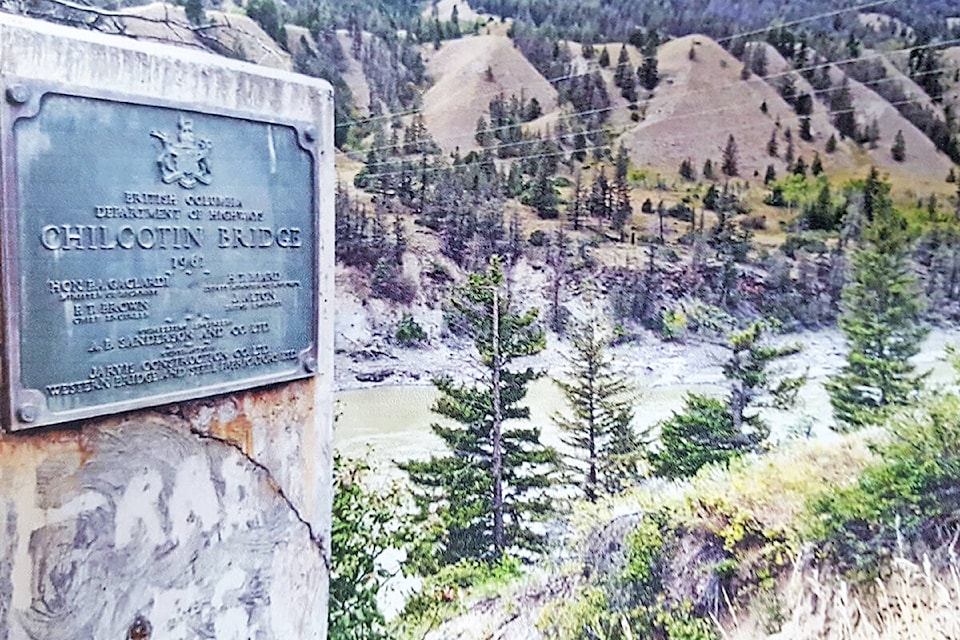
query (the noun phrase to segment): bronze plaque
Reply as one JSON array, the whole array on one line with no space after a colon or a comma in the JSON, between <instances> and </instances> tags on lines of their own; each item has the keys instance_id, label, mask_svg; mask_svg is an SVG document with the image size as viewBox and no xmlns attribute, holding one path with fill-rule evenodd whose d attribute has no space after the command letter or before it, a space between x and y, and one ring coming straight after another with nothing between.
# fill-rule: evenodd
<instances>
[{"instance_id":1,"label":"bronze plaque","mask_svg":"<svg viewBox=\"0 0 960 640\"><path fill-rule=\"evenodd\" d=\"M60 90L31 83L6 81L2 128L3 277L8 429L21 429L193 398L312 375L317 358L317 176L312 123L266 121L242 114L198 112L182 106Z\"/></svg>"}]
</instances>

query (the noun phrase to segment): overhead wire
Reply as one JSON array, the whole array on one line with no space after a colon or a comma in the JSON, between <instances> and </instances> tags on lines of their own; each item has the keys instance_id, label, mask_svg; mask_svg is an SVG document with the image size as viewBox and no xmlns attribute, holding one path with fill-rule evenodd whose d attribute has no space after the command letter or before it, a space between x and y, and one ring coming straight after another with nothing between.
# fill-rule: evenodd
<instances>
[{"instance_id":1,"label":"overhead wire","mask_svg":"<svg viewBox=\"0 0 960 640\"><path fill-rule=\"evenodd\" d=\"M753 82L762 81L767 87L766 79L784 77L801 73L805 71L850 62L859 58L853 58L847 60L769 74L761 76L753 75L749 78L714 89L712 94L733 89L742 90L742 82ZM684 119L709 115L742 109L742 105L735 105L672 115L664 120ZM624 106L611 106L603 108L563 114L557 118L570 119L586 114L588 115L597 113L630 109L630 105ZM860 86L871 87L887 82L901 82L903 78L891 76L865 82L859 82ZM499 145L496 148L520 147L538 143L538 139L533 138ZM828 94L843 89L841 85L822 89L813 89L808 92L798 90L798 94L808 93L813 95ZM469 134L458 134L431 140L436 144L468 138ZM931 102L931 98L924 94L915 99L899 101L895 104L901 105L917 102ZM605 129L592 129L586 131L570 132L568 136L578 134L589 135L601 132ZM487 129L487 133L493 134L497 131L505 130L519 125L513 124ZM363 149L365 152L397 148L394 144ZM671 98L676 98L701 93L693 89L676 95ZM940 71L928 71L912 76L917 77L940 73ZM650 104L654 98L650 98L633 104ZM906 79L913 79L905 75ZM828 111L828 115L835 113Z\"/></svg>"},{"instance_id":2,"label":"overhead wire","mask_svg":"<svg viewBox=\"0 0 960 640\"><path fill-rule=\"evenodd\" d=\"M760 76L753 75L745 81L764 81L834 66L839 67L847 63L884 57L892 54L946 46L960 41L960 39L943 41L832 61L824 59L820 61L815 57L815 64ZM822 13L756 30L738 33L718 39L718 43L756 35L811 21L830 17L851 11L857 11L889 4L893 0L878 0L871 2ZM560 113L554 117L559 121L626 109L637 110L642 105L651 104L653 97L621 106L611 105L594 109ZM345 126L424 113L422 109L412 109L406 111L393 113L345 122L337 126ZM729 110L733 107L671 115L668 119L696 117ZM513 160L531 159L567 153L562 147L556 151L543 154L524 154L513 156ZM562 80L591 75L599 70L594 67L587 72L547 79L551 84ZM471 134L467 132L432 140L435 144L470 138ZM497 148L507 148L537 144L538 140L529 139L503 144ZM497 132L518 126L518 122L489 128L486 133L493 135ZM860 83L869 87L883 82L900 81L896 76ZM407 170L373 173L371 177L387 177L404 174ZM898 106L915 102L927 102L930 98L924 97L887 104ZM830 87L809 92L815 95L837 91L843 87ZM714 92L743 87L740 81L718 88ZM590 151L598 149L611 149L610 145L595 145L584 149L577 149L573 151ZM363 150L368 152L373 150L393 149L397 146L392 144ZM396 160L379 162L376 166L397 164ZM854 110L826 111L827 116ZM604 130L594 129L579 134L590 135ZM723 127L724 131L738 130L744 127ZM916 77L939 72L932 71L913 75ZM697 93L692 90L674 97ZM696 135L705 135L701 129ZM456 165L448 170L458 169Z\"/></svg>"},{"instance_id":3,"label":"overhead wire","mask_svg":"<svg viewBox=\"0 0 960 640\"><path fill-rule=\"evenodd\" d=\"M501 159L512 161L520 161L545 157L566 155L578 152L590 152L601 149L612 150L612 144L590 146L582 149L569 150L561 148L555 151L545 153L527 154ZM705 131L703 129L685 134L671 134L671 140L693 138L704 138L714 133L733 133L739 131L756 128L755 122L743 125L731 127L720 127ZM405 169L368 174L370 179L374 180L408 174L418 175L421 171L420 165L413 165L409 170ZM457 171L465 168L462 163L453 165L435 166L430 167L426 170L434 175L443 172ZM893 107L930 100L927 96L916 98L884 103ZM855 107L849 109L829 110L819 113L827 117L856 111ZM404 160L393 160L379 163L373 166L389 166L399 164ZM798 124L803 117L793 113L787 113L787 119L796 120ZM496 152L496 147L491 147L490 151Z\"/></svg>"},{"instance_id":4,"label":"overhead wire","mask_svg":"<svg viewBox=\"0 0 960 640\"><path fill-rule=\"evenodd\" d=\"M908 47L832 61L826 60L802 67L761 75L753 74L744 80L739 80L711 90L715 93L734 89L741 90L743 82L769 81L775 79L804 73L834 66L842 72L842 66L850 63L884 58L891 54L909 52L931 48L960 44L960 38L940 42ZM621 106L611 105L599 108L558 114L555 119L564 121L601 113L637 109L654 101L654 96ZM469 132L438 138L433 141L438 144L455 140L467 140L474 135ZM900 78L892 77L861 83L868 86L885 82L900 81ZM516 123L486 129L488 133L493 133L516 126ZM701 93L695 89L671 96L677 98ZM941 72L937 70L911 75L903 75L908 79ZM682 116L687 117L717 112L714 110L703 112L695 112ZM839 87L822 90L815 90L814 94L840 90ZM393 145L384 145L373 149L380 150L394 147ZM516 144L526 144L522 141Z\"/></svg>"},{"instance_id":5,"label":"overhead wire","mask_svg":"<svg viewBox=\"0 0 960 640\"><path fill-rule=\"evenodd\" d=\"M778 30L783 28L834 16L853 11L857 11L867 8L873 8L893 2L895 0L875 0L875 1L817 14L800 19L763 28L734 34L720 38L714 41L720 43ZM349 120L336 125L337 127L352 126L387 119L422 113L422 109L410 109L405 111ZM544 79L550 84L578 77L584 77L590 75L599 70L598 66L585 73L578 73ZM949 43L934 43L903 49L897 51L907 51L938 46L949 46ZM836 61L837 64L845 61Z\"/></svg>"}]
</instances>

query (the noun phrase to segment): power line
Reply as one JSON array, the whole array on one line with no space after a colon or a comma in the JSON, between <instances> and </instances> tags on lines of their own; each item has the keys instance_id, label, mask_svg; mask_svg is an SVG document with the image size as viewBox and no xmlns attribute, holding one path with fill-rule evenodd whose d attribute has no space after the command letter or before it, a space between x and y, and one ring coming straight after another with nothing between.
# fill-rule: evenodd
<instances>
[{"instance_id":1,"label":"power line","mask_svg":"<svg viewBox=\"0 0 960 640\"><path fill-rule=\"evenodd\" d=\"M857 11L867 8L871 8L891 3L895 0L877 0L875 1L853 6L842 9L825 12L804 18L761 29L739 33L714 40L719 43L772 31L785 27L795 25L841 14L851 11ZM392 118L396 116L404 116L419 113L421 109L412 109L406 111L346 121L336 126L337 128ZM588 73L573 74L545 80L551 84L563 80L590 75L599 69L594 69Z\"/></svg>"},{"instance_id":2,"label":"power line","mask_svg":"<svg viewBox=\"0 0 960 640\"><path fill-rule=\"evenodd\" d=\"M582 149L566 150L562 148L552 152L522 155L502 160L520 161L539 158L564 155L577 152L590 152L601 149L612 150L611 145L596 145ZM734 127L720 127L705 131L700 130L686 134L676 134L671 136L671 140L698 137L703 138L715 133L729 133L756 128L755 124L752 123ZM416 174L421 172L421 168L415 165L409 170L399 170L375 173L369 174L369 178L373 180L392 177L408 173ZM461 164L439 166L426 169L433 175L443 172L456 171L465 167ZM898 106L925 101L929 97L924 97L883 103L894 108ZM855 112L855 108L836 110L827 110L821 115L831 116ZM378 163L373 166L386 166L395 165L404 161L393 160ZM791 120L795 120L799 123L802 117L794 113L787 116ZM708 112L703 112L698 114L686 114L689 115L704 115ZM669 122L670 118L660 122Z\"/></svg>"},{"instance_id":3,"label":"power line","mask_svg":"<svg viewBox=\"0 0 960 640\"><path fill-rule=\"evenodd\" d=\"M770 74L762 76L754 75L747 79L738 81L715 89L713 93L735 89L742 89L742 83L759 81L766 84L766 79L792 75L808 70L840 64L863 58L855 58L834 63L829 62L805 68ZM743 108L737 105L668 116L666 120L697 117ZM567 120L585 115L629 109L630 105L618 107L613 106L558 115L558 120ZM891 77L857 83L868 88L886 82L899 82L903 79L892 75ZM473 134L465 133L432 140L435 144L469 138ZM537 139L528 139L515 142L498 145L497 149L535 144ZM843 86L832 86L825 89L812 89L811 95L827 94L841 90ZM487 129L488 133L509 129L519 125L513 124ZM921 96L915 100L903 101L897 104L931 101L929 97ZM574 132L574 134L591 135L605 130L603 129L593 129L585 131ZM364 151L394 149L394 144L365 149ZM671 97L681 97L701 93L698 91L690 90ZM940 73L940 71L928 71L912 76L917 77ZM652 104L654 97L633 104L642 105ZM845 76L850 75L839 69ZM906 79L913 79L905 75ZM910 48L902 51L914 49Z\"/></svg>"},{"instance_id":4,"label":"power line","mask_svg":"<svg viewBox=\"0 0 960 640\"><path fill-rule=\"evenodd\" d=\"M715 89L714 92L724 91L740 88L742 82L765 81L835 66L846 76L840 65L853 62L883 58L891 54L904 53L936 47L942 47L960 43L960 38L941 42L903 48L833 61L827 60L803 67L762 75L752 75L745 80L737 81ZM568 120L585 116L634 108L652 103L655 98L651 97L619 107L611 105L606 107L557 115L557 120ZM473 135L468 132L433 140L437 143L461 139L468 139ZM693 89L673 96L673 98L701 93ZM506 125L488 129L488 133L507 129L516 125ZM895 77L861 84L871 86L876 82L896 81L900 79ZM714 113L715 110L688 114L683 117L690 117L696 115ZM382 115L375 119L391 118L399 114ZM931 71L913 76L939 73L939 71ZM830 92L834 88L826 90L818 90L813 93ZM418 109L407 113L422 113Z\"/></svg>"}]
</instances>

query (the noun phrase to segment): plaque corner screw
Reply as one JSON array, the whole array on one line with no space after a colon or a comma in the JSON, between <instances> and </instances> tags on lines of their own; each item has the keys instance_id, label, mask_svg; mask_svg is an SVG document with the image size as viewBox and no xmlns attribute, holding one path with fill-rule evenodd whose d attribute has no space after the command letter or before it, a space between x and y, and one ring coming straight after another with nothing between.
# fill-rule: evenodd
<instances>
[{"instance_id":1,"label":"plaque corner screw","mask_svg":"<svg viewBox=\"0 0 960 640\"><path fill-rule=\"evenodd\" d=\"M11 85L7 88L5 93L7 101L11 104L16 105L21 105L25 103L29 100L29 92L26 86L22 84L17 83Z\"/></svg>"},{"instance_id":2,"label":"plaque corner screw","mask_svg":"<svg viewBox=\"0 0 960 640\"><path fill-rule=\"evenodd\" d=\"M312 125L306 127L303 132L304 138L306 141L312 143L316 141L317 137L317 129Z\"/></svg>"},{"instance_id":3,"label":"plaque corner screw","mask_svg":"<svg viewBox=\"0 0 960 640\"><path fill-rule=\"evenodd\" d=\"M25 403L18 408L18 416L21 421L27 423L31 423L37 420L39 416L39 408L35 405L31 403Z\"/></svg>"},{"instance_id":4,"label":"plaque corner screw","mask_svg":"<svg viewBox=\"0 0 960 640\"><path fill-rule=\"evenodd\" d=\"M304 360L303 365L304 369L309 373L316 373L318 366L316 358L309 356Z\"/></svg>"}]
</instances>

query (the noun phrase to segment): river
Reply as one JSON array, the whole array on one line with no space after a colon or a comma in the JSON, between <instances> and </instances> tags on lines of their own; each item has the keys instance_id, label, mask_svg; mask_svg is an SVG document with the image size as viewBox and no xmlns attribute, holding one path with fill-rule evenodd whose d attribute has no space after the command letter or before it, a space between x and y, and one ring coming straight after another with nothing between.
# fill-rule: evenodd
<instances>
[{"instance_id":1,"label":"river","mask_svg":"<svg viewBox=\"0 0 960 640\"><path fill-rule=\"evenodd\" d=\"M381 386L339 391L337 395L338 417L335 432L336 449L347 457L364 458L389 478L398 474L393 462L425 457L443 451L442 442L430 431L430 424L439 418L429 410L438 395L430 384ZM652 426L682 407L685 395L690 392L718 395L725 394L720 366L723 350L708 348L651 342L639 345L629 345L613 352L633 379L637 390L634 426L639 430ZM786 373L807 373L809 381L801 391L797 406L789 413L771 413L766 417L772 428L772 437L777 440L807 429L812 437L830 437L832 420L828 397L821 383L843 364L842 341L837 331L817 331L786 338L804 344L804 351L782 363ZM526 404L530 407L532 424L542 428L544 442L551 445L560 444L560 432L551 419L553 413L566 410L566 402L558 386L547 376L531 383ZM914 362L920 370L932 370L930 383L946 383L953 379L952 368L942 360L946 344L960 344L960 330L934 329ZM563 366L550 368L559 373Z\"/></svg>"}]
</instances>

